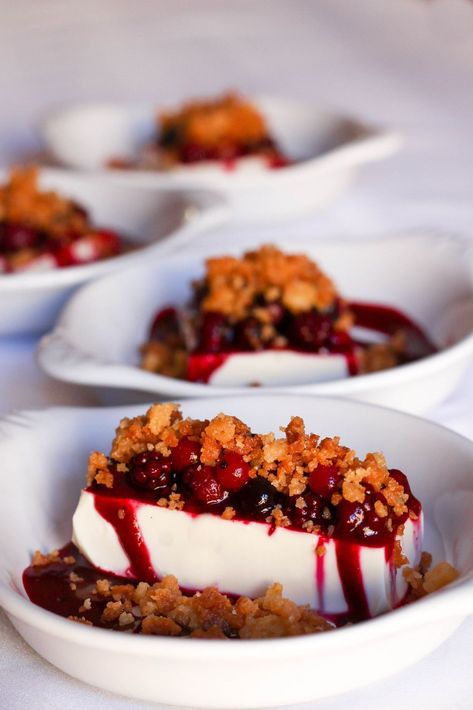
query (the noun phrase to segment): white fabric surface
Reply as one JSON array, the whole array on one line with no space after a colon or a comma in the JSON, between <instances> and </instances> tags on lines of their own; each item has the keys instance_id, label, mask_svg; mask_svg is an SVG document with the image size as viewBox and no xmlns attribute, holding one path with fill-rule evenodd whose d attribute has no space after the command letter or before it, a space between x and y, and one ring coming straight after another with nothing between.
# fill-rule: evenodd
<instances>
[{"instance_id":1,"label":"white fabric surface","mask_svg":"<svg viewBox=\"0 0 473 710\"><path fill-rule=\"evenodd\" d=\"M467 0L317 0L226 0L197 0L193 2L154 0L40 0L0 1L0 85L2 101L0 116L0 158L3 163L38 149L35 122L52 103L91 98L177 100L185 96L214 92L233 86L247 92L279 93L313 100L401 129L407 137L404 151L386 163L370 167L337 205L304 222L253 231L255 243L276 233L295 238L379 234L418 227L473 237L473 4ZM316 705L328 710L430 708L473 708L473 620L468 621L433 654L394 678ZM104 693L68 678L38 657L22 642L0 611L0 708L58 709L83 710L156 707ZM46 406L50 404L96 404L89 393L48 380L34 364L34 340L0 340L0 414L15 408ZM454 394L429 416L473 438L473 367ZM205 240L221 243L240 238L241 229L228 229Z\"/></svg>"}]
</instances>

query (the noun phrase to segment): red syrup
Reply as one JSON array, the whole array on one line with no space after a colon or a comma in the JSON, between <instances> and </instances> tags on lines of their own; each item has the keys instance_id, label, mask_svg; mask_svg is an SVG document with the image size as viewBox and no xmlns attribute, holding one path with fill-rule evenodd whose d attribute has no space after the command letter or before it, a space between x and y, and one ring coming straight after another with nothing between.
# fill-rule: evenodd
<instances>
[{"instance_id":1,"label":"red syrup","mask_svg":"<svg viewBox=\"0 0 473 710\"><path fill-rule=\"evenodd\" d=\"M139 580L152 583L158 580L153 568L148 549L143 539L137 519L137 511L140 506L139 502L129 499L95 496L94 500L95 508L102 517L113 526L122 547L131 564L125 575Z\"/></svg>"},{"instance_id":2,"label":"red syrup","mask_svg":"<svg viewBox=\"0 0 473 710\"><path fill-rule=\"evenodd\" d=\"M355 325L389 336L401 330L406 334L406 362L411 362L435 353L436 349L421 327L402 312L389 306L351 302L349 306L355 317ZM192 353L189 357L187 379L194 382L208 383L213 373L230 357L247 351L232 350L227 352L215 353ZM349 375L354 376L359 373L359 360L357 352L358 347L365 347L367 343L353 340L348 336L347 342L342 345L333 345L328 348L324 348L324 354L340 355L345 358ZM280 351L295 352L308 355L315 354L293 347L277 349Z\"/></svg>"}]
</instances>

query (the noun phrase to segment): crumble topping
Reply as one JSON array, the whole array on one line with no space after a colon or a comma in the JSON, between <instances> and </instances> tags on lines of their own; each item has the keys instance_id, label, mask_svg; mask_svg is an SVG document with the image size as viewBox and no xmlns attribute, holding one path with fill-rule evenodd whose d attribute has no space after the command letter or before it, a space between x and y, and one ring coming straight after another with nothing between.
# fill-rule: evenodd
<instances>
[{"instance_id":1,"label":"crumble topping","mask_svg":"<svg viewBox=\"0 0 473 710\"><path fill-rule=\"evenodd\" d=\"M8 182L0 187L0 222L25 223L39 230L45 231L52 235L60 235L69 230L75 233L85 233L89 227L87 217L72 200L66 198L51 190L40 190L38 186L38 170L32 166L27 168L13 168Z\"/></svg>"},{"instance_id":2,"label":"crumble topping","mask_svg":"<svg viewBox=\"0 0 473 710\"><path fill-rule=\"evenodd\" d=\"M410 589L408 597L408 601L414 601L446 586L457 579L460 573L447 561L442 561L431 568L432 560L431 553L423 552L421 558L419 565L415 568L407 567L403 568L403 575L408 584Z\"/></svg>"},{"instance_id":3,"label":"crumble topping","mask_svg":"<svg viewBox=\"0 0 473 710\"><path fill-rule=\"evenodd\" d=\"M117 428L109 459L99 452L92 453L89 460L87 484L113 486L115 478L124 476L133 463L134 457L145 452L156 452L160 460L166 461L183 438L196 443L199 458L195 465L215 467L227 452L237 453L249 468L249 480L260 478L265 479L277 493L288 497L294 501L294 510L304 512L311 489L311 478L328 469L338 476L338 482L329 495L320 515L327 523L330 535L331 506L337 507L343 502L365 504L367 497L378 494L373 508L380 519L386 519L387 530L402 532L400 525L409 510L410 491L392 475L382 453L369 453L361 460L351 448L341 445L339 437L322 437L306 432L304 422L300 416L293 416L287 426L280 429L285 436L277 437L272 433L256 434L238 418L221 413L209 420L184 419L177 403L153 404L144 415L122 420ZM185 499L174 484L170 493L157 496L156 505L180 510L185 507ZM282 507L278 499L265 519L277 526L288 526L292 524L292 514ZM226 505L220 514L228 520L235 515L234 506ZM320 528L309 519L303 526L308 532L319 532Z\"/></svg>"},{"instance_id":4,"label":"crumble topping","mask_svg":"<svg viewBox=\"0 0 473 710\"><path fill-rule=\"evenodd\" d=\"M236 320L252 315L264 322L268 320L268 311L261 307L254 307L258 296L262 293L267 303L281 301L289 311L296 314L313 309L325 310L334 304L337 295L335 287L330 278L324 274L316 264L304 254L285 254L275 246L264 245L259 250L245 253L241 258L227 256L208 259L206 263L206 275L203 281L198 284L198 289L204 289L205 295L201 303L201 310L206 311L218 312Z\"/></svg>"}]
</instances>

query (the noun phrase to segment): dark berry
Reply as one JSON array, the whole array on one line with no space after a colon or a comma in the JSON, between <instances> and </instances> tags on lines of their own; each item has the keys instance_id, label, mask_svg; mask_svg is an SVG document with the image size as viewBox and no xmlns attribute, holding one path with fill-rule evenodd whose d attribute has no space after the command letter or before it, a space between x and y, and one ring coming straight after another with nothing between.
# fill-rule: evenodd
<instances>
[{"instance_id":1,"label":"dark berry","mask_svg":"<svg viewBox=\"0 0 473 710\"><path fill-rule=\"evenodd\" d=\"M326 498L330 498L337 488L342 476L338 468L333 465L324 466L319 464L315 470L310 473L309 484L311 491Z\"/></svg>"},{"instance_id":2,"label":"dark berry","mask_svg":"<svg viewBox=\"0 0 473 710\"><path fill-rule=\"evenodd\" d=\"M294 317L293 321L289 329L289 336L292 342L300 347L314 351L319 349L327 342L332 330L332 322L330 318L315 311L302 313Z\"/></svg>"},{"instance_id":3,"label":"dark berry","mask_svg":"<svg viewBox=\"0 0 473 710\"><path fill-rule=\"evenodd\" d=\"M181 147L181 161L184 163L192 163L210 159L208 151L204 148L195 143L187 143Z\"/></svg>"},{"instance_id":4,"label":"dark berry","mask_svg":"<svg viewBox=\"0 0 473 710\"><path fill-rule=\"evenodd\" d=\"M229 493L223 487L217 479L215 473L215 468L210 466L198 464L189 467L184 474L184 481L190 490L192 495L196 501L206 506L212 506L222 502L228 497Z\"/></svg>"},{"instance_id":5,"label":"dark berry","mask_svg":"<svg viewBox=\"0 0 473 710\"><path fill-rule=\"evenodd\" d=\"M352 502L342 499L336 508L336 519L335 534L342 537L351 536L361 541L374 543L375 542L381 545L385 543L390 535L389 529L387 525L388 521L388 516L380 516L375 508L375 504L378 500L385 507L385 502L380 493L376 493L372 487L367 485L365 488L365 498L364 503Z\"/></svg>"},{"instance_id":6,"label":"dark berry","mask_svg":"<svg viewBox=\"0 0 473 710\"><path fill-rule=\"evenodd\" d=\"M200 452L201 448L200 444L191 440L187 437L182 437L176 447L172 450L170 458L173 470L180 472L189 467L199 462Z\"/></svg>"},{"instance_id":7,"label":"dark berry","mask_svg":"<svg viewBox=\"0 0 473 710\"><path fill-rule=\"evenodd\" d=\"M219 481L224 488L233 492L240 490L244 484L245 485L249 478L250 465L244 461L241 455L235 452L227 451L220 457L216 467L216 474Z\"/></svg>"},{"instance_id":8,"label":"dark berry","mask_svg":"<svg viewBox=\"0 0 473 710\"><path fill-rule=\"evenodd\" d=\"M264 518L268 516L278 502L278 497L276 489L267 480L259 476L248 481L238 494L237 505L239 511L248 516L254 518Z\"/></svg>"},{"instance_id":9,"label":"dark berry","mask_svg":"<svg viewBox=\"0 0 473 710\"><path fill-rule=\"evenodd\" d=\"M150 491L159 491L169 490L173 482L172 478L171 463L169 457L165 458L156 452L146 452L135 455L128 464L128 477L130 484L138 488Z\"/></svg>"},{"instance_id":10,"label":"dark berry","mask_svg":"<svg viewBox=\"0 0 473 710\"><path fill-rule=\"evenodd\" d=\"M19 251L23 249L31 249L36 247L42 242L42 237L40 232L29 225L18 223L7 222L3 225L1 237L1 241L2 251L11 252Z\"/></svg>"},{"instance_id":11,"label":"dark berry","mask_svg":"<svg viewBox=\"0 0 473 710\"><path fill-rule=\"evenodd\" d=\"M198 348L199 352L213 353L222 352L227 344L229 339L230 331L228 324L224 315L216 312L206 312L203 317L200 328Z\"/></svg>"},{"instance_id":12,"label":"dark berry","mask_svg":"<svg viewBox=\"0 0 473 710\"><path fill-rule=\"evenodd\" d=\"M303 528L305 523L312 521L314 525L325 528L332 522L332 507L322 496L312 492L308 492L301 496L292 496L289 500L289 504L287 508L287 514L291 521L293 527ZM300 505L303 500L304 506Z\"/></svg>"},{"instance_id":13,"label":"dark berry","mask_svg":"<svg viewBox=\"0 0 473 710\"><path fill-rule=\"evenodd\" d=\"M238 348L242 350L259 350L263 348L262 329L263 325L259 320L254 317L249 317L236 324L235 328L235 341Z\"/></svg>"}]
</instances>

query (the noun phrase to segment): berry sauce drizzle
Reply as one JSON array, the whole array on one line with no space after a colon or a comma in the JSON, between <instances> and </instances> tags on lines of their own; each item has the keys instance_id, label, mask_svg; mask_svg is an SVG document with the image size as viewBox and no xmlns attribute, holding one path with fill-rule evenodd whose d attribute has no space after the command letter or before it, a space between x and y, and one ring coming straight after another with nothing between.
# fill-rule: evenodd
<instances>
[{"instance_id":1,"label":"berry sauce drizzle","mask_svg":"<svg viewBox=\"0 0 473 710\"><path fill-rule=\"evenodd\" d=\"M157 578L150 557L148 549L143 539L137 519L137 513L140 503L133 500L99 496L95 495L94 500L95 508L102 517L113 526L118 537L121 545L130 562L130 566L125 575L150 583L156 582Z\"/></svg>"},{"instance_id":2,"label":"berry sauce drizzle","mask_svg":"<svg viewBox=\"0 0 473 710\"><path fill-rule=\"evenodd\" d=\"M406 341L406 349L401 364L415 361L437 352L435 347L419 325L400 310L387 306L357 302L350 302L349 307L354 317L354 325L360 328L387 336L391 336L402 330ZM209 383L212 376L230 357L238 354L256 352L246 347L240 349L239 344L221 343L218 331L224 328L223 324L217 323L212 325L215 333L206 334L204 345L189 353L186 379L192 382ZM331 337L321 348L313 350L301 348L299 343L289 341L289 346L274 349L283 352L295 352L308 356L320 353L326 355L338 355L344 357L349 376L359 375L359 349L371 344L367 341L353 338L347 333ZM150 339L159 339L173 331L176 335L179 329L177 309L168 307L157 313L150 331Z\"/></svg>"}]
</instances>

